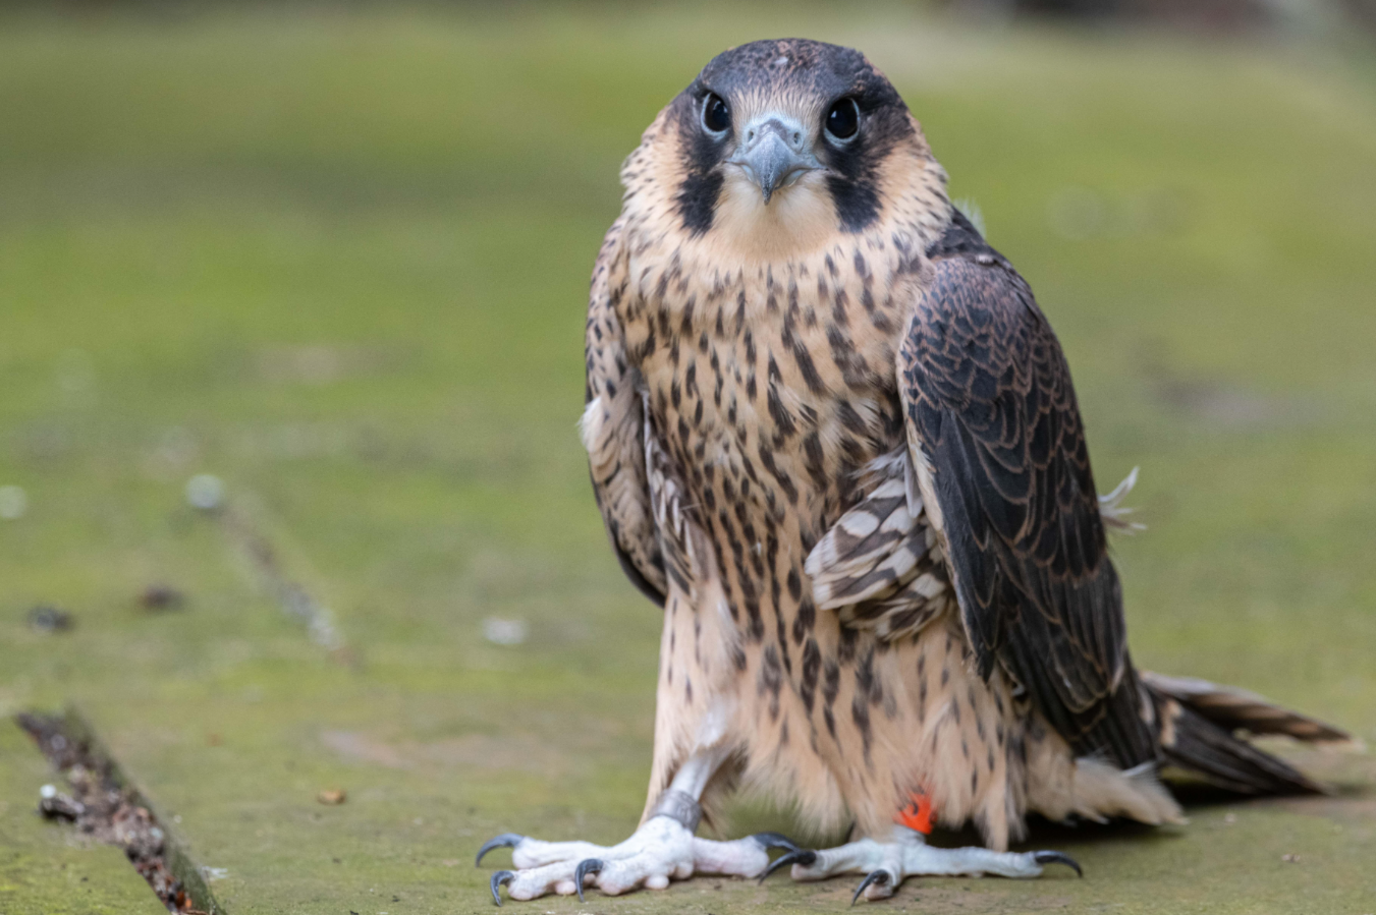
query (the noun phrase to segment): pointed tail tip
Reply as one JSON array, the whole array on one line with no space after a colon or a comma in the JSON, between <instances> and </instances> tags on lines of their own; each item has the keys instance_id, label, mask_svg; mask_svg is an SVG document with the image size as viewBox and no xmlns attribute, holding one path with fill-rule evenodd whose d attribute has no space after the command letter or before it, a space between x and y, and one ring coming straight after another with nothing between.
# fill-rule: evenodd
<instances>
[{"instance_id":1,"label":"pointed tail tip","mask_svg":"<svg viewBox=\"0 0 1376 915\"><path fill-rule=\"evenodd\" d=\"M1324 725L1329 733L1321 736L1304 739L1304 742L1313 746L1320 751L1329 752L1338 752L1365 755L1368 751L1368 746L1365 740L1359 737L1330 726Z\"/></svg>"}]
</instances>

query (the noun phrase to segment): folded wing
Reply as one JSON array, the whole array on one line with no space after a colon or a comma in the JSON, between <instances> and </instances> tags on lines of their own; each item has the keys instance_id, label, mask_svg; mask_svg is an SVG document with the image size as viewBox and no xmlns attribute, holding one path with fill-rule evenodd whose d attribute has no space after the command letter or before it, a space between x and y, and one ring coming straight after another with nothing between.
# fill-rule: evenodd
<instances>
[{"instance_id":1,"label":"folded wing","mask_svg":"<svg viewBox=\"0 0 1376 915\"><path fill-rule=\"evenodd\" d=\"M656 526L647 459L647 418L636 370L628 364L621 325L615 310L616 301L625 291L625 272L620 243L620 221L609 230L594 268L585 340L586 405L581 424L582 439L588 454L593 488L613 548L628 578L656 604L663 605L668 591L665 562Z\"/></svg>"},{"instance_id":2,"label":"folded wing","mask_svg":"<svg viewBox=\"0 0 1376 915\"><path fill-rule=\"evenodd\" d=\"M899 353L899 378L921 491L936 504L927 507L942 535L962 619L982 674L988 676L997 662L1029 695L1035 706L1081 755L1098 754L1124 768L1158 759L1153 710L1141 690L1127 654L1120 584L1107 552L1105 531L1069 370L1057 340L1022 278L967 226L956 243L934 252L933 268Z\"/></svg>"}]
</instances>

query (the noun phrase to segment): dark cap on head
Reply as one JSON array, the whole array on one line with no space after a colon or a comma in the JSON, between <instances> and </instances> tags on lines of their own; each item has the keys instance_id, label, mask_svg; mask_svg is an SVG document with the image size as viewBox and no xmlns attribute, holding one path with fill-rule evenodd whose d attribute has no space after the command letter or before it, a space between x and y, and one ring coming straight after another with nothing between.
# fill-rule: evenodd
<instances>
[{"instance_id":1,"label":"dark cap on head","mask_svg":"<svg viewBox=\"0 0 1376 915\"><path fill-rule=\"evenodd\" d=\"M905 104L891 84L859 51L808 39L760 40L725 51L712 60L670 106L682 144L685 173L677 196L684 227L695 234L706 232L712 224L726 168L740 168L758 187L764 206L769 206L777 193L810 172L824 177L843 231L859 232L872 223L880 210L879 169L896 144L914 136L915 130Z\"/></svg>"}]
</instances>

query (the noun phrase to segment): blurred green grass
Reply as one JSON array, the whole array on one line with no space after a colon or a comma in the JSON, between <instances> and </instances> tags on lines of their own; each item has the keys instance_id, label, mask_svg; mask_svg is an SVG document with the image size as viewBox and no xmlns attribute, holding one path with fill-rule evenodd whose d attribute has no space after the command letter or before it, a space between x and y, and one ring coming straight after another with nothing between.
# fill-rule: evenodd
<instances>
[{"instance_id":1,"label":"blurred green grass","mask_svg":"<svg viewBox=\"0 0 1376 915\"><path fill-rule=\"evenodd\" d=\"M1059 331L1074 370L1102 489L1141 464L1143 480L1131 500L1150 530L1118 542L1135 657L1142 666L1245 685L1376 739L1376 257L1376 94L1371 55L1315 47L1028 30L981 35L895 7L530 7L504 13L405 8L215 11L176 20L117 14L0 17L0 483L24 486L29 512L0 526L0 711L79 701L150 794L182 822L199 860L230 872L214 889L234 911L473 911L485 908L484 875L465 864L478 842L499 830L614 841L635 823L648 773L658 617L620 577L593 507L574 424L581 407L583 314L590 261L618 206L617 166L655 114L719 49L754 38L797 33L861 47L896 82L952 176L952 193L979 203L992 242L1020 265ZM1128 910L1347 910L1374 891L1370 764L1313 759L1348 786L1346 805L1246 804L1230 831L1222 807L1198 807L1187 830L1054 833L1090 870L1083 884L920 881L893 904L932 912L1121 903ZM183 483L200 471L224 477L232 500L251 504L296 578L332 608L360 664L335 664L272 604L221 529L185 506ZM596 904L599 911L835 910L850 888L695 884ZM137 608L137 594L156 581L185 590L187 610L158 615ZM76 612L71 634L36 634L25 616L40 601ZM503 649L481 638L485 617L525 619L529 640ZM0 887L6 911L44 911L42 897ZM317 807L314 793L336 783L351 790L344 807ZM788 822L746 806L742 823Z\"/></svg>"}]
</instances>

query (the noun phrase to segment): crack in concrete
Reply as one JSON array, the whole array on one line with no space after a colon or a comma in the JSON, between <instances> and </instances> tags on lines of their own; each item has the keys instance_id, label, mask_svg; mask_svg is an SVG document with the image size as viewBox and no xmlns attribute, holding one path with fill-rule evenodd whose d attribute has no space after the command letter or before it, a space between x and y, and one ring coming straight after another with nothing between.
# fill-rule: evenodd
<instances>
[{"instance_id":1,"label":"crack in concrete","mask_svg":"<svg viewBox=\"0 0 1376 915\"><path fill-rule=\"evenodd\" d=\"M63 774L71 790L69 794L45 784L37 807L47 819L71 821L78 832L98 842L118 846L170 912L180 915L225 915L225 910L215 901L198 867L166 830L143 795L127 779L84 720L74 710L62 715L20 713L15 722L30 735L53 766Z\"/></svg>"},{"instance_id":2,"label":"crack in concrete","mask_svg":"<svg viewBox=\"0 0 1376 915\"><path fill-rule=\"evenodd\" d=\"M276 547L265 531L278 526L265 524L264 517L268 512L250 492L232 503L222 500L206 511L216 517L228 538L246 560L259 584L277 603L285 615L304 625L312 642L326 650L332 659L347 666L356 667L359 662L357 654L348 643L331 608L313 596L310 591L290 575Z\"/></svg>"}]
</instances>

